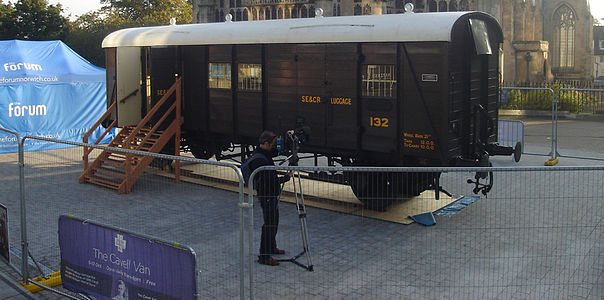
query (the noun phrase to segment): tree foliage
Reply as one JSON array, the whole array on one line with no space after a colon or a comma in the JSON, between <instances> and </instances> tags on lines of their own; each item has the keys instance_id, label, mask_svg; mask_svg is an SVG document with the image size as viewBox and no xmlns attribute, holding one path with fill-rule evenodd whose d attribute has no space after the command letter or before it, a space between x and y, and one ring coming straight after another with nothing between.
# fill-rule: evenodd
<instances>
[{"instance_id":1,"label":"tree foliage","mask_svg":"<svg viewBox=\"0 0 604 300\"><path fill-rule=\"evenodd\" d=\"M103 4L103 8L80 16L73 22L62 16L63 11L61 5L49 5L47 0L19 0L13 4L5 4L0 0L0 39L51 40L59 39L64 41L74 50L94 64L101 66L105 65L104 54L101 44L105 36L114 31L125 28L147 26L168 25L171 18L175 18L178 24L192 23L192 0L96 0Z\"/></svg>"},{"instance_id":2,"label":"tree foliage","mask_svg":"<svg viewBox=\"0 0 604 300\"><path fill-rule=\"evenodd\" d=\"M12 5L0 3L0 39L44 40L52 40L65 38L69 30L69 21L61 15L63 11L60 4L50 6L46 0L20 0Z\"/></svg>"},{"instance_id":3,"label":"tree foliage","mask_svg":"<svg viewBox=\"0 0 604 300\"><path fill-rule=\"evenodd\" d=\"M188 23L192 23L192 5L191 0L100 0L104 6L100 9L83 15L73 22L68 41L68 44L76 51L96 65L105 66L104 55L101 44L105 36L114 31L125 28L147 26L168 25L171 18L175 18L178 24Z\"/></svg>"},{"instance_id":4,"label":"tree foliage","mask_svg":"<svg viewBox=\"0 0 604 300\"><path fill-rule=\"evenodd\" d=\"M171 18L175 18L178 24L192 23L192 0L101 0L101 3L105 5L102 9L105 14L105 21L114 24L121 28L137 26L148 26L165 25L169 24Z\"/></svg>"}]
</instances>

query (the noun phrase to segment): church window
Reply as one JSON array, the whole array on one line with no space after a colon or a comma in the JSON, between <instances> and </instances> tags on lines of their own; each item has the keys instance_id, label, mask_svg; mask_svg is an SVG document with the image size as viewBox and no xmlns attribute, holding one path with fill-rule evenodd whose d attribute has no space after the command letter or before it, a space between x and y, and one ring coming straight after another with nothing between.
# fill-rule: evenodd
<instances>
[{"instance_id":1,"label":"church window","mask_svg":"<svg viewBox=\"0 0 604 300\"><path fill-rule=\"evenodd\" d=\"M600 50L604 50L604 40L600 40L599 43L599 48Z\"/></svg>"},{"instance_id":2,"label":"church window","mask_svg":"<svg viewBox=\"0 0 604 300\"><path fill-rule=\"evenodd\" d=\"M395 3L395 8L398 9L403 9L404 5L404 0L396 0Z\"/></svg>"},{"instance_id":3,"label":"church window","mask_svg":"<svg viewBox=\"0 0 604 300\"><path fill-rule=\"evenodd\" d=\"M235 7L235 0L230 0L229 3L229 7Z\"/></svg>"},{"instance_id":4,"label":"church window","mask_svg":"<svg viewBox=\"0 0 604 300\"><path fill-rule=\"evenodd\" d=\"M305 6L304 5L301 9L301 18L307 18L308 16L308 12Z\"/></svg>"},{"instance_id":5,"label":"church window","mask_svg":"<svg viewBox=\"0 0 604 300\"><path fill-rule=\"evenodd\" d=\"M313 18L313 17L317 16L315 14L315 7L313 6L312 5L309 9L309 17Z\"/></svg>"},{"instance_id":6,"label":"church window","mask_svg":"<svg viewBox=\"0 0 604 300\"><path fill-rule=\"evenodd\" d=\"M436 12L437 10L437 4L435 0L429 0L428 4L429 12Z\"/></svg>"},{"instance_id":7,"label":"church window","mask_svg":"<svg viewBox=\"0 0 604 300\"><path fill-rule=\"evenodd\" d=\"M284 18L283 13L283 8L279 8L277 13L277 17L278 19L282 19Z\"/></svg>"},{"instance_id":8,"label":"church window","mask_svg":"<svg viewBox=\"0 0 604 300\"><path fill-rule=\"evenodd\" d=\"M461 0L460 3L460 8L459 6L460 11L469 11L469 5L467 0Z\"/></svg>"},{"instance_id":9,"label":"church window","mask_svg":"<svg viewBox=\"0 0 604 300\"><path fill-rule=\"evenodd\" d=\"M441 0L439 3L438 11L441 12L446 12L447 10L447 2L443 0Z\"/></svg>"},{"instance_id":10,"label":"church window","mask_svg":"<svg viewBox=\"0 0 604 300\"><path fill-rule=\"evenodd\" d=\"M362 14L362 10L361 6L357 4L357 5L354 6L354 10L353 14L356 15L360 15Z\"/></svg>"},{"instance_id":11,"label":"church window","mask_svg":"<svg viewBox=\"0 0 604 300\"><path fill-rule=\"evenodd\" d=\"M455 0L451 0L453 1L450 1L449 7L449 11L455 11L459 10L457 8L457 2Z\"/></svg>"},{"instance_id":12,"label":"church window","mask_svg":"<svg viewBox=\"0 0 604 300\"><path fill-rule=\"evenodd\" d=\"M560 68L572 68L574 65L574 53L575 31L575 14L568 6L564 5L557 9L555 15L554 15L556 39L555 44L555 51L554 59L555 57L554 65Z\"/></svg>"},{"instance_id":13,"label":"church window","mask_svg":"<svg viewBox=\"0 0 604 300\"><path fill-rule=\"evenodd\" d=\"M298 7L294 7L292 8L291 17L294 18L298 18Z\"/></svg>"},{"instance_id":14,"label":"church window","mask_svg":"<svg viewBox=\"0 0 604 300\"><path fill-rule=\"evenodd\" d=\"M371 8L369 4L367 4L364 8L363 10L363 14L366 15L371 15Z\"/></svg>"}]
</instances>

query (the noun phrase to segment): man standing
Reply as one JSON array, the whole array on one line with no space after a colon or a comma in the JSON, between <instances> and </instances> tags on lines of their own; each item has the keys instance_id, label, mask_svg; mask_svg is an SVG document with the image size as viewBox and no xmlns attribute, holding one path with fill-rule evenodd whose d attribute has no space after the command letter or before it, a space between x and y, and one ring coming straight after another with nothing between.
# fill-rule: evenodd
<instances>
[{"instance_id":1,"label":"man standing","mask_svg":"<svg viewBox=\"0 0 604 300\"><path fill-rule=\"evenodd\" d=\"M279 265L278 261L273 259L271 255L278 254L284 254L285 251L277 248L276 243L276 237L279 219L278 203L281 190L281 184L291 179L288 173L284 176L278 176L275 170L260 171L255 177L254 183L263 213L264 223L262 228L260 248L259 263L271 266ZM263 131L259 138L259 145L251 156L249 163L250 173L262 166L273 166L274 162L272 158L278 155L276 147L277 139L276 135L270 131Z\"/></svg>"}]
</instances>

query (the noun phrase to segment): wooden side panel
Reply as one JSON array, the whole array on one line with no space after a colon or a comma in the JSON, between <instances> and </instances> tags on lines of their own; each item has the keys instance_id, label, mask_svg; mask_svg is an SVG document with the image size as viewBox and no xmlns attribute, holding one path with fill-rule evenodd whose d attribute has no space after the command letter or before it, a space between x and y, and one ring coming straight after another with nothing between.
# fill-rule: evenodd
<instances>
[{"instance_id":1,"label":"wooden side panel","mask_svg":"<svg viewBox=\"0 0 604 300\"><path fill-rule=\"evenodd\" d=\"M324 147L326 140L326 113L328 102L327 96L325 92L326 87L325 68L325 45L307 44L297 45L296 57L297 59L297 81L298 85L296 111L296 120L301 120L306 126L310 127L312 134L310 139L306 145Z\"/></svg>"},{"instance_id":2,"label":"wooden side panel","mask_svg":"<svg viewBox=\"0 0 604 300\"><path fill-rule=\"evenodd\" d=\"M178 72L177 51L177 47L162 47L160 48L151 48L149 54L150 81L151 87L151 97L148 98L149 102L144 105L145 109L145 116L165 94L175 81L175 76ZM175 95L172 95L159 110L150 121L151 124L156 124L163 115L176 99ZM169 122L165 122L160 128L165 129Z\"/></svg>"},{"instance_id":3,"label":"wooden side panel","mask_svg":"<svg viewBox=\"0 0 604 300\"><path fill-rule=\"evenodd\" d=\"M249 137L256 137L263 131L263 108L262 104L263 96L263 91L250 91L242 90L237 87L236 92L237 109L236 113L237 115L236 119L237 121L238 135ZM262 64L262 45L236 45L236 61L238 68L240 64ZM238 72L236 69L234 72Z\"/></svg>"},{"instance_id":4,"label":"wooden side panel","mask_svg":"<svg viewBox=\"0 0 604 300\"><path fill-rule=\"evenodd\" d=\"M332 45L327 45L325 58L326 64L325 70L326 82L326 101L328 101L326 143L327 147L332 147L341 149L352 150L357 149L358 143L358 111L359 103L357 87L360 81L358 74L358 58L359 56L357 44L334 44Z\"/></svg>"},{"instance_id":5,"label":"wooden side panel","mask_svg":"<svg viewBox=\"0 0 604 300\"><path fill-rule=\"evenodd\" d=\"M403 103L402 107L403 121L403 154L428 158L441 163L447 164L448 142L448 80L447 55L448 51L446 43L406 43L401 46L401 58L403 62L403 89L402 93Z\"/></svg>"},{"instance_id":6,"label":"wooden side panel","mask_svg":"<svg viewBox=\"0 0 604 300\"><path fill-rule=\"evenodd\" d=\"M209 103L208 107L209 115L209 130L214 133L219 133L231 136L234 130L233 121L233 98L232 88L209 88ZM231 64L231 71L232 69L232 46L228 45L221 45L219 46L209 46L209 63L226 63Z\"/></svg>"},{"instance_id":7,"label":"wooden side panel","mask_svg":"<svg viewBox=\"0 0 604 300\"><path fill-rule=\"evenodd\" d=\"M391 97L377 96L362 96L361 99L361 146L362 150L392 153L396 151L398 138L397 131L397 94L395 90ZM394 70L394 74L397 74L397 48L396 44L375 43L377 44L362 44L362 53L363 59L360 72L369 65L393 66ZM382 77L378 74L376 78ZM383 74L385 77L391 75Z\"/></svg>"},{"instance_id":8,"label":"wooden side panel","mask_svg":"<svg viewBox=\"0 0 604 300\"><path fill-rule=\"evenodd\" d=\"M207 46L186 46L182 48L183 64L183 83L184 97L182 110L184 118L184 123L183 128L187 130L195 130L206 131L208 118L208 100L207 93L208 77Z\"/></svg>"},{"instance_id":9,"label":"wooden side panel","mask_svg":"<svg viewBox=\"0 0 604 300\"><path fill-rule=\"evenodd\" d=\"M266 79L267 101L265 113L265 129L274 131L278 133L291 128L296 125L297 81L297 65L295 57L296 53L296 45L276 44L266 45L265 56L266 54Z\"/></svg>"}]
</instances>

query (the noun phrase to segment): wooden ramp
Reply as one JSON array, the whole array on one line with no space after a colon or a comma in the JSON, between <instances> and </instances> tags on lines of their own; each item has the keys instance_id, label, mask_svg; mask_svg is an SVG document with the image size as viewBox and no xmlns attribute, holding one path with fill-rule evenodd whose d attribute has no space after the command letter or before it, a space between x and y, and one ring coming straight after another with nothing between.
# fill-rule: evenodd
<instances>
[{"instance_id":1,"label":"wooden ramp","mask_svg":"<svg viewBox=\"0 0 604 300\"><path fill-rule=\"evenodd\" d=\"M350 186L341 184L324 182L315 180L302 178L301 183L304 192L305 204L309 206L378 219L404 224L410 224L414 222L409 216L435 211L461 198L463 196L455 196L451 197L441 192L439 200L435 200L433 189L426 191L417 196L407 199L403 199L392 205L385 211L375 211L363 208L362 204L353 193ZM182 167L182 175L181 180L236 192L239 191L237 175L233 172L218 172L216 165L190 164ZM292 179L284 185L284 191L280 199L286 202L295 203ZM156 169L156 174L164 176L175 176ZM245 192L249 191L246 186Z\"/></svg>"}]
</instances>

